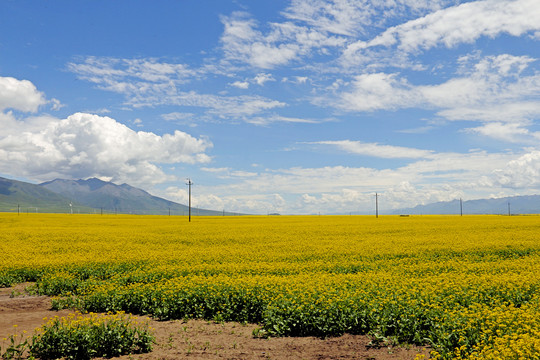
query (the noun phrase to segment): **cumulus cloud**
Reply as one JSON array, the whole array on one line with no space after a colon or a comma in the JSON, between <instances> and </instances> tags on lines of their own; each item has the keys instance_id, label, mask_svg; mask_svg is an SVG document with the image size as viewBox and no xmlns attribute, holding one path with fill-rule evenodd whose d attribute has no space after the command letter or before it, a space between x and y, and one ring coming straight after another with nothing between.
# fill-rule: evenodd
<instances>
[{"instance_id":1,"label":"cumulus cloud","mask_svg":"<svg viewBox=\"0 0 540 360\"><path fill-rule=\"evenodd\" d=\"M516 159L511 161L503 168L498 169L494 171L495 184L505 187L521 189L531 188L532 187L537 188L540 184L540 150L531 149L532 150Z\"/></svg>"},{"instance_id":2,"label":"cumulus cloud","mask_svg":"<svg viewBox=\"0 0 540 360\"><path fill-rule=\"evenodd\" d=\"M47 118L38 120L18 121L11 119L3 119L11 125L0 130L0 172L13 173L35 179L48 180L57 177L71 178L104 177L120 182L128 182L135 185L159 183L171 178L160 169L159 164L166 163L187 163L192 164L210 162L210 157L205 153L213 144L206 138L197 139L186 133L178 131L160 136L150 132L134 131L112 118L83 113L76 113L64 119ZM36 122L40 124L39 129Z\"/></svg>"},{"instance_id":3,"label":"cumulus cloud","mask_svg":"<svg viewBox=\"0 0 540 360\"><path fill-rule=\"evenodd\" d=\"M36 112L40 106L47 103L43 94L39 91L37 89L33 83L27 80L20 80L10 77L0 77L0 111L3 111L7 109L12 109L27 112ZM60 103L56 103L57 99L54 103L54 107L58 107Z\"/></svg>"}]
</instances>

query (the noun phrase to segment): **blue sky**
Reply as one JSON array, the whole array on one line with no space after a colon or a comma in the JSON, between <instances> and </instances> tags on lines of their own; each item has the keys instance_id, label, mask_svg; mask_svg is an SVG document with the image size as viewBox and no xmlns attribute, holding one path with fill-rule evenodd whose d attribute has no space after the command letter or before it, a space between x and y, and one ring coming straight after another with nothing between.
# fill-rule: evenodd
<instances>
[{"instance_id":1,"label":"blue sky","mask_svg":"<svg viewBox=\"0 0 540 360\"><path fill-rule=\"evenodd\" d=\"M376 191L382 211L439 201L540 193L540 3L536 0L418 0L168 1L42 1L1 1L0 7L0 175L37 183L57 178L74 179L94 177L140 187L152 194L183 203L187 202L186 178L192 178L194 207L263 214L274 212L290 214L373 212Z\"/></svg>"}]
</instances>

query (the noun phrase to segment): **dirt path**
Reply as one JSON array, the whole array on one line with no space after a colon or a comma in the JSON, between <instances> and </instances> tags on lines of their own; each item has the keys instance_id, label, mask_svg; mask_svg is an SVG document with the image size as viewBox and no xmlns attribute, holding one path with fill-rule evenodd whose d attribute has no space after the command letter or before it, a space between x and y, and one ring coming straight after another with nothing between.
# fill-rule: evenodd
<instances>
[{"instance_id":1,"label":"dirt path","mask_svg":"<svg viewBox=\"0 0 540 360\"><path fill-rule=\"evenodd\" d=\"M237 323L217 323L201 320L182 320L161 322L152 320L151 325L155 330L157 342L152 353L146 354L124 356L116 359L137 359L162 360L185 359L273 359L277 360L294 359L313 359L412 360L419 353L424 353L428 359L428 350L416 347L404 348L386 347L375 349L368 346L369 338L365 336L348 335L325 339L309 337L295 338L290 337L262 339L253 337L253 330L258 327L252 324L244 325ZM71 311L63 310L58 312L50 310L50 298L43 296L30 296L24 291L25 283L11 288L0 289L0 340L12 334L25 331L29 334L43 323L44 317L65 316Z\"/></svg>"},{"instance_id":2,"label":"dirt path","mask_svg":"<svg viewBox=\"0 0 540 360\"><path fill-rule=\"evenodd\" d=\"M47 317L62 316L69 314L69 310L55 311L50 311L51 301L49 297L43 296L31 296L25 291L25 287L29 284L20 284L11 288L0 288L0 341L4 338L12 334L26 331L31 334L35 328L40 326L44 322L43 318Z\"/></svg>"}]
</instances>

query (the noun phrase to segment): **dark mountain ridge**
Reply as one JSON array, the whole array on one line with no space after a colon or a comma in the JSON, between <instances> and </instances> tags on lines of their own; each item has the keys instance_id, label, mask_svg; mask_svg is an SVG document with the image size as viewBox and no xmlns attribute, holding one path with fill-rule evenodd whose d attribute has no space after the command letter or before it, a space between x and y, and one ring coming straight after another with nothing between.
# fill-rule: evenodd
<instances>
[{"instance_id":1,"label":"dark mountain ridge","mask_svg":"<svg viewBox=\"0 0 540 360\"><path fill-rule=\"evenodd\" d=\"M26 212L31 210L33 212L56 212L63 213L70 212L73 206L85 212L93 211L93 209L56 193L40 186L20 181L0 177L0 211L19 211Z\"/></svg>"},{"instance_id":2,"label":"dark mountain ridge","mask_svg":"<svg viewBox=\"0 0 540 360\"><path fill-rule=\"evenodd\" d=\"M187 215L190 209L185 205L154 196L143 190L124 183L120 185L94 178L74 180L57 179L39 184L40 186L60 195L78 202L87 206L109 212L133 214L156 214ZM233 213L226 213L220 211L192 208L192 215L233 215Z\"/></svg>"},{"instance_id":3,"label":"dark mountain ridge","mask_svg":"<svg viewBox=\"0 0 540 360\"><path fill-rule=\"evenodd\" d=\"M114 213L164 215L189 215L189 210L188 206L154 196L143 190L124 183L119 185L96 178L73 180L57 179L39 184L34 184L0 177L0 212L19 212L80 213ZM238 213L192 208L191 215L205 215L224 216L239 215Z\"/></svg>"}]
</instances>

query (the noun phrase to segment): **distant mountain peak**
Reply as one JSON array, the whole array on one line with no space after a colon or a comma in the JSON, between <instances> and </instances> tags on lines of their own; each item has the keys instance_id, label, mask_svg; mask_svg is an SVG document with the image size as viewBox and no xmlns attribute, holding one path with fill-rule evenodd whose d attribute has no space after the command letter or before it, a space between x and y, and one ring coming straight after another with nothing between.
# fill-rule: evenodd
<instances>
[{"instance_id":1,"label":"distant mountain peak","mask_svg":"<svg viewBox=\"0 0 540 360\"><path fill-rule=\"evenodd\" d=\"M108 184L112 184L112 183L104 181L98 178L94 177L93 178L85 179L87 180L80 179L75 182L79 184L80 185L85 185L89 187L91 191L95 191Z\"/></svg>"},{"instance_id":2,"label":"distant mountain peak","mask_svg":"<svg viewBox=\"0 0 540 360\"><path fill-rule=\"evenodd\" d=\"M139 214L168 214L170 213L178 215L187 214L187 206L154 196L144 190L132 186L126 183L119 185L95 177L87 179L71 180L56 179L52 181L39 184L42 186L54 192L92 208L124 213ZM201 215L222 215L221 211L198 209L191 209Z\"/></svg>"},{"instance_id":3,"label":"distant mountain peak","mask_svg":"<svg viewBox=\"0 0 540 360\"><path fill-rule=\"evenodd\" d=\"M0 177L0 211L18 211L22 209L43 212L74 213L75 209L80 213L90 213L97 214L110 213L167 215L188 215L188 206L154 196L143 190L125 183L121 185L95 178L73 180L57 179L36 185L25 182ZM241 214L222 211L192 208L191 214L196 215L228 216Z\"/></svg>"}]
</instances>

